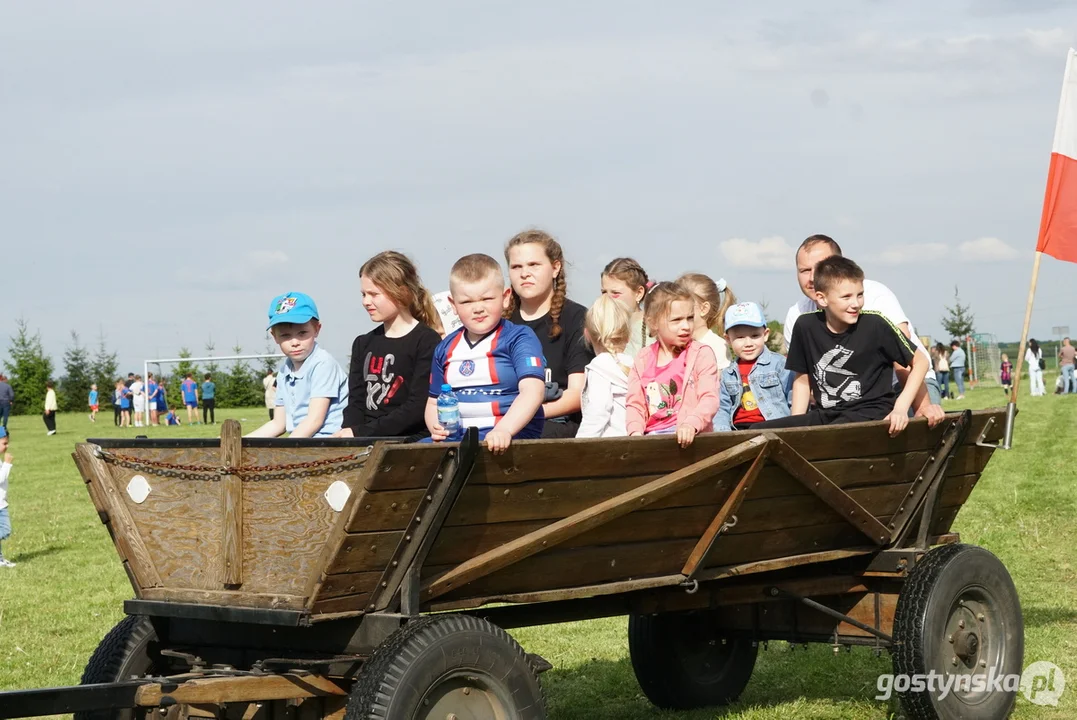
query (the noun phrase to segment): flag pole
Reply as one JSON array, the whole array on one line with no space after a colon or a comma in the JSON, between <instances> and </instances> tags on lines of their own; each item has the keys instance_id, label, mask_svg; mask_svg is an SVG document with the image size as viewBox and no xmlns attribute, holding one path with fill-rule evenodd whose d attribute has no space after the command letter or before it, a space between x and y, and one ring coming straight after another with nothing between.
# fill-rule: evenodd
<instances>
[{"instance_id":1,"label":"flag pole","mask_svg":"<svg viewBox=\"0 0 1077 720\"><path fill-rule=\"evenodd\" d=\"M1043 253L1038 250L1035 255L1022 332L1019 346L1018 359L1010 400L1007 409L1007 416L1003 448L1010 449L1012 445L1013 430L1018 394L1021 381L1025 354L1040 266ZM1033 370L1030 366L1030 375Z\"/></svg>"}]
</instances>

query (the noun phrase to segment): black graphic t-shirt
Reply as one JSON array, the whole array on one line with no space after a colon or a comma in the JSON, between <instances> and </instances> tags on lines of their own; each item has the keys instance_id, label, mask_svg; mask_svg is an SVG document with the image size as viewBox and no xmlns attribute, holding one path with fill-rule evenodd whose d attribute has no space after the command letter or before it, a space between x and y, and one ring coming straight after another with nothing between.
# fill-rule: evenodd
<instances>
[{"instance_id":1,"label":"black graphic t-shirt","mask_svg":"<svg viewBox=\"0 0 1077 720\"><path fill-rule=\"evenodd\" d=\"M863 410L889 407L878 417L884 417L893 407L897 396L893 386L893 363L909 367L915 348L902 332L880 313L872 311L862 311L857 322L842 333L833 333L827 328L824 310L801 315L794 326L786 366L788 370L809 375L812 393L817 407L823 410Z\"/></svg>"},{"instance_id":2,"label":"black graphic t-shirt","mask_svg":"<svg viewBox=\"0 0 1077 720\"><path fill-rule=\"evenodd\" d=\"M349 402L344 412L343 426L351 429L356 437L387 436L406 436L425 431L424 411L429 395L429 381L434 350L441 339L437 332L420 322L403 337L387 338L382 326L356 338L352 347L349 375Z\"/></svg>"},{"instance_id":3,"label":"black graphic t-shirt","mask_svg":"<svg viewBox=\"0 0 1077 720\"><path fill-rule=\"evenodd\" d=\"M581 305L566 298L559 319L562 332L557 338L551 339L549 335L552 323L549 313L532 321L523 320L518 307L509 320L513 323L530 327L538 337L543 349L549 379L558 384L559 388L563 390L568 387L568 375L575 373L584 373L587 364L594 358L594 354L586 345L583 334L586 309ZM582 413L575 413L567 417L577 423L582 421Z\"/></svg>"}]
</instances>

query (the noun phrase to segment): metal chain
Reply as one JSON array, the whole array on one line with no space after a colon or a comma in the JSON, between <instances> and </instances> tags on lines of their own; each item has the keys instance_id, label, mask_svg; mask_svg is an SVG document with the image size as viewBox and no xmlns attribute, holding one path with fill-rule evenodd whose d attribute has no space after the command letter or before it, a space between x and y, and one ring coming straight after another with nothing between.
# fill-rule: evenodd
<instances>
[{"instance_id":1,"label":"metal chain","mask_svg":"<svg viewBox=\"0 0 1077 720\"><path fill-rule=\"evenodd\" d=\"M138 458L109 452L100 448L95 449L95 455L106 462L121 467L158 476L190 480L217 481L230 474L254 481L291 480L329 474L336 474L360 468L364 465L372 449L368 447L361 452L334 458L287 464L232 467L213 465L186 465Z\"/></svg>"}]
</instances>

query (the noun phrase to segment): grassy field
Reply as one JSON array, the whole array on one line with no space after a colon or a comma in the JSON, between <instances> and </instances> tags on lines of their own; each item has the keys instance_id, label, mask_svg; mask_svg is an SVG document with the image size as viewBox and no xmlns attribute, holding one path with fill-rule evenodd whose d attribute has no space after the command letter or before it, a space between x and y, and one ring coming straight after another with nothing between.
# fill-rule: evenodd
<instances>
[{"instance_id":1,"label":"grassy field","mask_svg":"<svg viewBox=\"0 0 1077 720\"><path fill-rule=\"evenodd\" d=\"M92 426L84 415L60 415L57 436L46 437L40 417L16 417L10 423L15 464L9 495L14 533L2 549L19 567L0 570L0 690L77 683L85 661L103 635L122 617L122 601L131 596L130 587L69 456L75 443L89 436L119 436L108 415ZM1077 716L1077 528L1077 397L1023 398L1013 451L998 453L955 523L964 541L984 546L999 556L1011 571L1021 597L1026 627L1026 663L1048 659L1061 667L1072 684L1057 708L1037 707L1020 698L1015 718L1071 718ZM759 720L765 718L887 718L888 704L873 700L877 676L890 670L889 658L861 649L835 657L826 645L791 652L784 643L772 643L768 652L761 653L751 682L737 705L721 710L665 714L654 709L641 694L627 659L626 620L620 618L514 631L524 646L550 660L555 668L543 676L551 717L621 720L656 718ZM988 407L1004 403L1001 390L980 389L947 408ZM140 429L151 437L212 436L215 427ZM247 428L262 421L263 409L221 411L222 418L239 418Z\"/></svg>"}]
</instances>

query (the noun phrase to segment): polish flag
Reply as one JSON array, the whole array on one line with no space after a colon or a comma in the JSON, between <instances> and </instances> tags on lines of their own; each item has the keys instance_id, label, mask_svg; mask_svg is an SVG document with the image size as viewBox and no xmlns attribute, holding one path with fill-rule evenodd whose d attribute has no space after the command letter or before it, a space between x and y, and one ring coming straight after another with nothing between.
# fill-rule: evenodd
<instances>
[{"instance_id":1,"label":"polish flag","mask_svg":"<svg viewBox=\"0 0 1077 720\"><path fill-rule=\"evenodd\" d=\"M1060 260L1077 263L1077 51L1069 49L1053 145L1039 235L1036 250Z\"/></svg>"}]
</instances>

